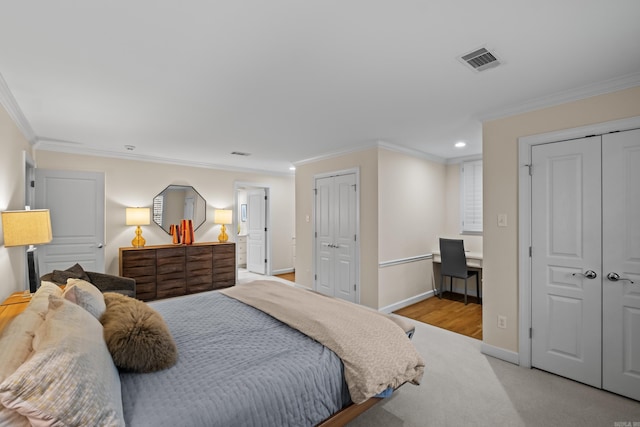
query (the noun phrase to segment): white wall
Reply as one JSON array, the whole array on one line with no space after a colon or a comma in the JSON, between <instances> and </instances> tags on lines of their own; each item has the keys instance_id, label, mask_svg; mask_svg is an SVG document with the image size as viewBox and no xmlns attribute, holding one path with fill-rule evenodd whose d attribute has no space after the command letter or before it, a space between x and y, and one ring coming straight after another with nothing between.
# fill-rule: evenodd
<instances>
[{"instance_id":1,"label":"white wall","mask_svg":"<svg viewBox=\"0 0 640 427\"><path fill-rule=\"evenodd\" d=\"M235 199L234 184L237 181L259 183L271 188L271 210L273 270L290 270L293 266L291 251L291 238L294 234L294 176L274 176L250 173L217 170L129 160L45 151L36 151L37 168L48 169L90 171L105 172L106 209L105 213L106 229L105 268L107 273L118 274L119 267L118 254L119 247L130 247L135 227L124 225L125 208L130 206L151 207L153 198L167 186L172 184L193 186L207 202L206 221L195 233L195 242L216 241L221 227L212 223L214 209L233 209ZM171 242L171 237L153 222L150 226L143 226L143 235L148 245L167 244ZM235 241L236 230L230 230L229 241Z\"/></svg>"},{"instance_id":2,"label":"white wall","mask_svg":"<svg viewBox=\"0 0 640 427\"><path fill-rule=\"evenodd\" d=\"M24 151L31 153L31 147L4 108L0 105L0 146L2 150L0 157L0 211L24 209L25 197L24 171L25 167L24 158ZM25 247L17 247L5 248L2 227L0 222L0 282L0 302L13 292L25 290L27 287L25 279L26 275L26 266Z\"/></svg>"}]
</instances>

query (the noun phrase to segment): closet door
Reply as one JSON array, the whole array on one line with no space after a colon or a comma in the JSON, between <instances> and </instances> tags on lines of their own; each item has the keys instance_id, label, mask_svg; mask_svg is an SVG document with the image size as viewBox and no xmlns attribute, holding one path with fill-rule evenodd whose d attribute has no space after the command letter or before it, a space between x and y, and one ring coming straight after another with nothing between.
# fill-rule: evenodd
<instances>
[{"instance_id":1,"label":"closet door","mask_svg":"<svg viewBox=\"0 0 640 427\"><path fill-rule=\"evenodd\" d=\"M601 386L601 246L600 137L532 146L532 366L597 387Z\"/></svg>"},{"instance_id":2,"label":"closet door","mask_svg":"<svg viewBox=\"0 0 640 427\"><path fill-rule=\"evenodd\" d=\"M603 317L603 388L640 401L640 130L604 135L602 144L603 186Z\"/></svg>"},{"instance_id":3,"label":"closet door","mask_svg":"<svg viewBox=\"0 0 640 427\"><path fill-rule=\"evenodd\" d=\"M334 296L357 303L356 280L356 254L357 202L356 180L355 173L335 176L316 178L315 235L315 244L316 262L315 285L316 290L327 295Z\"/></svg>"}]
</instances>

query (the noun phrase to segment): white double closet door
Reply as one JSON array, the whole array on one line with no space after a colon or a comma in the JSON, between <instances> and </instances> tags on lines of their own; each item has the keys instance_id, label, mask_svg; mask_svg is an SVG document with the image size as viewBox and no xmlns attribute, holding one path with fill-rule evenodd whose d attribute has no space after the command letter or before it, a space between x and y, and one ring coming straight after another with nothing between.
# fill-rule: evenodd
<instances>
[{"instance_id":1,"label":"white double closet door","mask_svg":"<svg viewBox=\"0 0 640 427\"><path fill-rule=\"evenodd\" d=\"M532 366L623 395L640 401L640 129L586 138L532 146L532 295Z\"/></svg>"},{"instance_id":2,"label":"white double closet door","mask_svg":"<svg viewBox=\"0 0 640 427\"><path fill-rule=\"evenodd\" d=\"M315 182L315 261L314 289L321 293L358 303L357 280L357 210L358 196L355 172L340 175L334 176L316 177Z\"/></svg>"}]
</instances>

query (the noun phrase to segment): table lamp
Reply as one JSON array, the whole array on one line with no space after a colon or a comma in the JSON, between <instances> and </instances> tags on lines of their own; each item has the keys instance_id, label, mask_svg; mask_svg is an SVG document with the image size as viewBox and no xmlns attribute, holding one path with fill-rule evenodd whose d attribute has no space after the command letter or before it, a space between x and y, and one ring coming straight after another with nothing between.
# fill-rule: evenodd
<instances>
[{"instance_id":1,"label":"table lamp","mask_svg":"<svg viewBox=\"0 0 640 427\"><path fill-rule=\"evenodd\" d=\"M222 243L227 242L228 238L225 225L229 225L233 223L232 218L232 210L220 209L222 210L214 210L214 224L221 224L221 231L218 237L218 241Z\"/></svg>"},{"instance_id":2,"label":"table lamp","mask_svg":"<svg viewBox=\"0 0 640 427\"><path fill-rule=\"evenodd\" d=\"M132 225L137 226L136 231L136 235L132 241L132 246L136 248L141 248L145 246L146 241L142 236L142 232L141 225L150 225L150 208L141 208L137 207L135 208L126 208L126 225Z\"/></svg>"},{"instance_id":3,"label":"table lamp","mask_svg":"<svg viewBox=\"0 0 640 427\"><path fill-rule=\"evenodd\" d=\"M24 246L30 246L27 250L27 262L29 290L32 293L36 291L40 284L40 278L36 247L34 245L46 244L52 241L52 230L51 226L50 213L48 209L40 209L37 210L5 211L1 212L5 247Z\"/></svg>"}]
</instances>

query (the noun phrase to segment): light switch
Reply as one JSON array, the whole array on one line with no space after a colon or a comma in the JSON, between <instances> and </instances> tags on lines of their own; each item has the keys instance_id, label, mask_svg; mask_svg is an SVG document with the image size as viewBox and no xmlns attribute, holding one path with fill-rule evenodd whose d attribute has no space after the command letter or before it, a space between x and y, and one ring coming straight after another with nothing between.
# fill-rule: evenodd
<instances>
[{"instance_id":1,"label":"light switch","mask_svg":"<svg viewBox=\"0 0 640 427\"><path fill-rule=\"evenodd\" d=\"M310 222L310 216L308 215L306 215L305 220L307 223Z\"/></svg>"},{"instance_id":2,"label":"light switch","mask_svg":"<svg viewBox=\"0 0 640 427\"><path fill-rule=\"evenodd\" d=\"M507 227L507 214L498 214L497 219L498 227Z\"/></svg>"}]
</instances>

